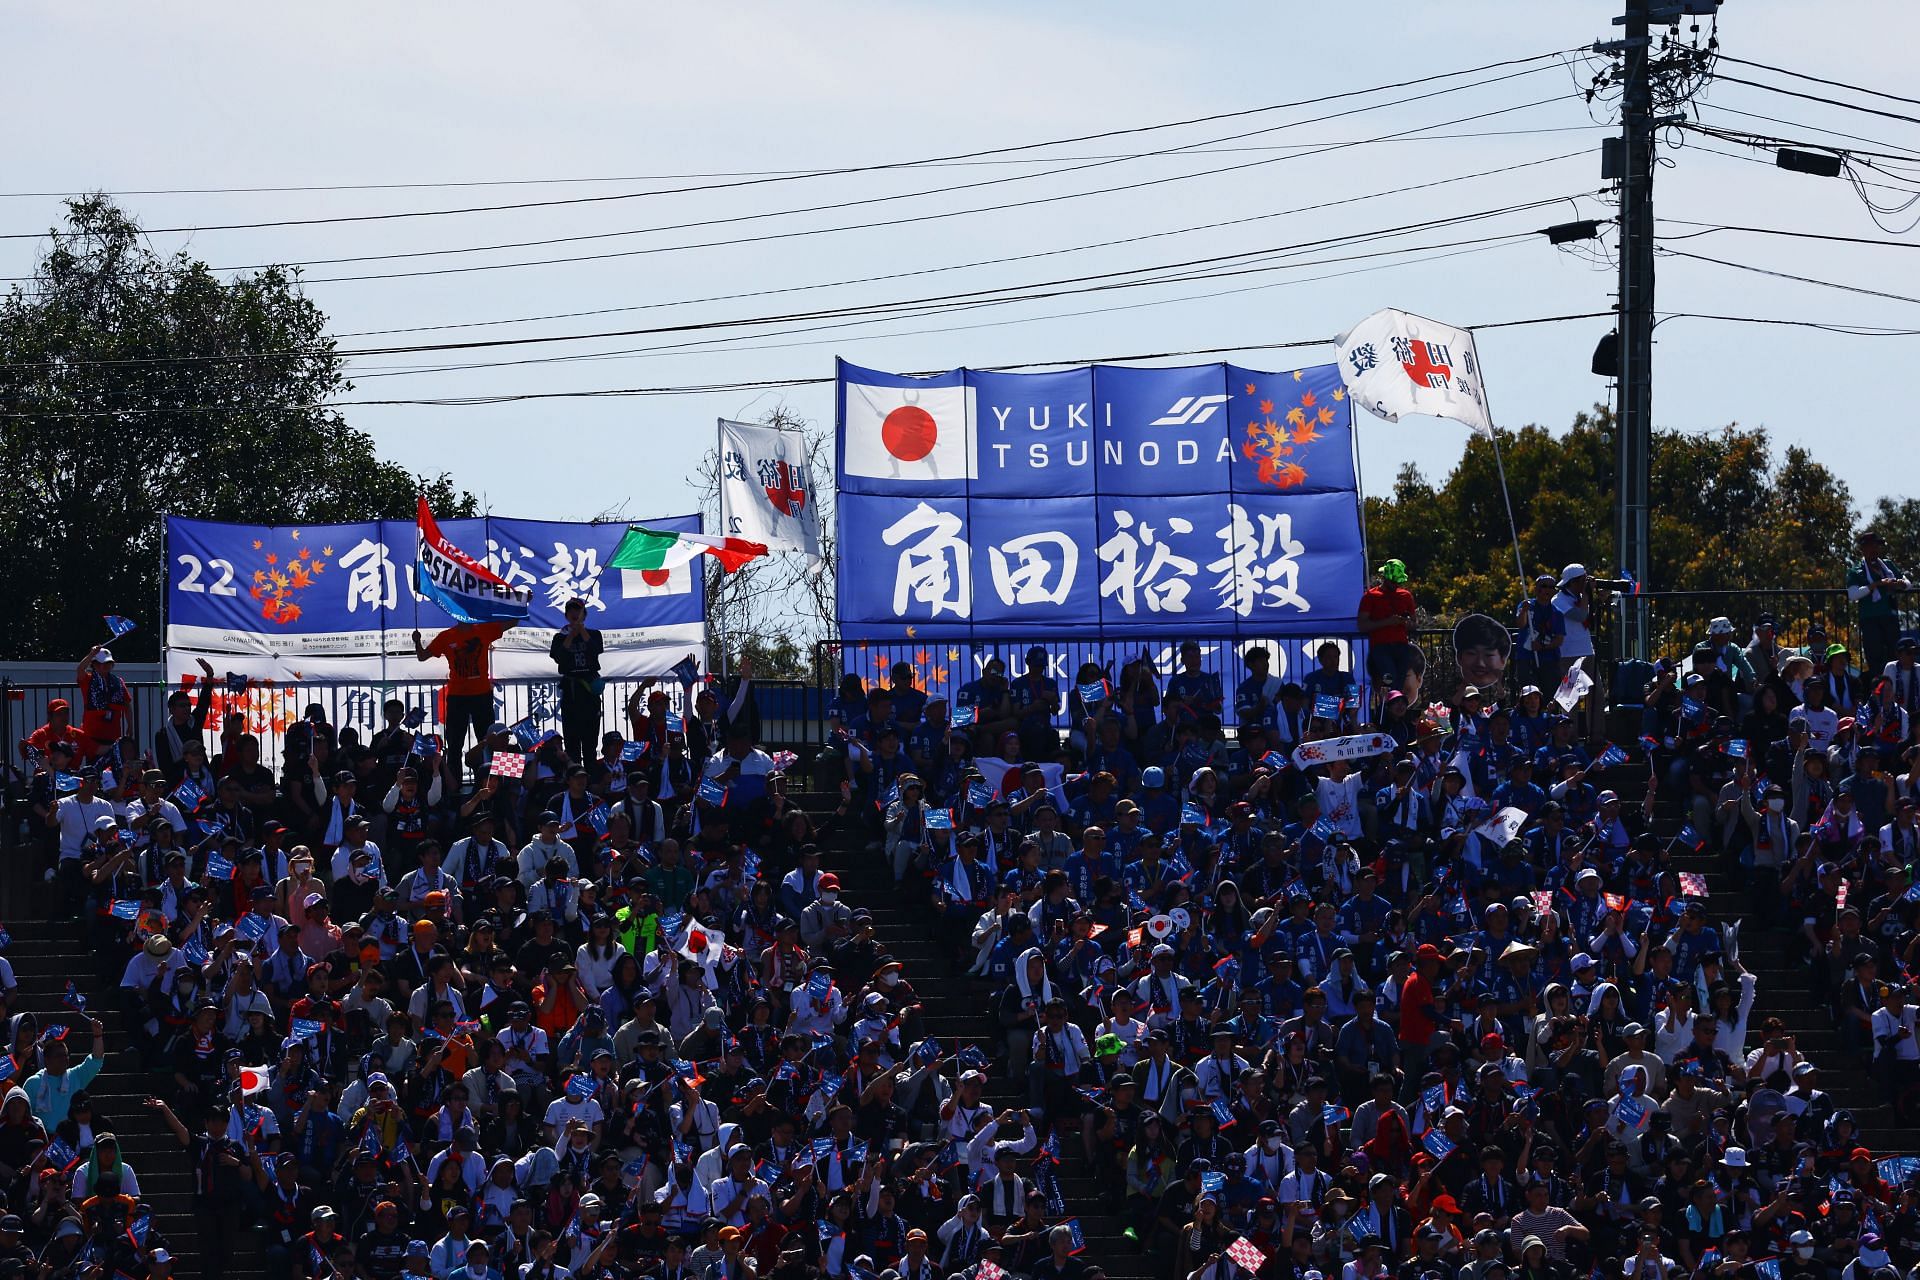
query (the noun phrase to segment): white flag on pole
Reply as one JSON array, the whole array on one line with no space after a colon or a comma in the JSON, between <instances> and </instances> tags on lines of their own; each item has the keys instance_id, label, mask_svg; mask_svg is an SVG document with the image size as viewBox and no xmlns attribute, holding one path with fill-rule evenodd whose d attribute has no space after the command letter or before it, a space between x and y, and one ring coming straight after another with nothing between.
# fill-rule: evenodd
<instances>
[{"instance_id":1,"label":"white flag on pole","mask_svg":"<svg viewBox=\"0 0 1920 1280\"><path fill-rule=\"evenodd\" d=\"M819 514L803 435L769 426L721 420L719 426L720 503L722 530L727 537L761 543L773 550L798 550L818 559L820 552Z\"/></svg>"},{"instance_id":2,"label":"white flag on pole","mask_svg":"<svg viewBox=\"0 0 1920 1280\"><path fill-rule=\"evenodd\" d=\"M1509 805L1500 809L1491 817L1474 828L1473 832L1500 848L1518 838L1527 821L1526 811Z\"/></svg>"},{"instance_id":3,"label":"white flag on pole","mask_svg":"<svg viewBox=\"0 0 1920 1280\"><path fill-rule=\"evenodd\" d=\"M1593 687L1594 681L1584 668L1585 656L1575 660L1562 680L1552 699L1563 711L1570 714L1580 701Z\"/></svg>"},{"instance_id":4,"label":"white flag on pole","mask_svg":"<svg viewBox=\"0 0 1920 1280\"><path fill-rule=\"evenodd\" d=\"M1471 332L1397 310L1385 309L1374 313L1337 339L1343 378L1354 401L1387 421L1398 421L1402 414L1413 413L1454 419L1487 436L1492 428L1483 381L1483 372Z\"/></svg>"}]
</instances>

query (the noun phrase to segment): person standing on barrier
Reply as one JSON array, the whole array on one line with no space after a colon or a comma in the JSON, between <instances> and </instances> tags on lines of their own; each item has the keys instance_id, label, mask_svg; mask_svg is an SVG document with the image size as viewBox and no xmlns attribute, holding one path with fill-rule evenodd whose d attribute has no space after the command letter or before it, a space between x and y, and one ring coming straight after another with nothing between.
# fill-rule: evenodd
<instances>
[{"instance_id":1,"label":"person standing on barrier","mask_svg":"<svg viewBox=\"0 0 1920 1280\"><path fill-rule=\"evenodd\" d=\"M560 707L563 741L569 756L578 762L591 759L600 726L602 632L586 626L586 601L576 596L565 605L566 625L553 638L549 651L560 676Z\"/></svg>"},{"instance_id":2,"label":"person standing on barrier","mask_svg":"<svg viewBox=\"0 0 1920 1280\"><path fill-rule=\"evenodd\" d=\"M1878 673L1893 657L1899 634L1898 594L1911 588L1910 582L1885 556L1885 546L1880 534L1870 529L1860 533L1855 543L1861 558L1847 569L1846 580L1848 597L1858 608L1865 655L1865 670Z\"/></svg>"},{"instance_id":3,"label":"person standing on barrier","mask_svg":"<svg viewBox=\"0 0 1920 1280\"><path fill-rule=\"evenodd\" d=\"M416 659L423 662L436 657L445 658L448 668L444 717L447 745L444 757L450 769L457 770L464 755L466 735L471 728L477 743L485 738L487 727L497 719L490 665L491 646L515 623L511 620L486 623L463 623L441 630L430 644L423 645L421 632L416 629L412 635Z\"/></svg>"}]
</instances>

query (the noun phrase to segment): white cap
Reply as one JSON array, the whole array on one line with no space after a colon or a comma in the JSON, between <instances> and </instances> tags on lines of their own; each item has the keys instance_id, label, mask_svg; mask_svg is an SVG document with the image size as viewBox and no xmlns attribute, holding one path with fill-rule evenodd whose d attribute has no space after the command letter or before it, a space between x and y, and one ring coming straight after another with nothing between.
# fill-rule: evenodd
<instances>
[{"instance_id":1,"label":"white cap","mask_svg":"<svg viewBox=\"0 0 1920 1280\"><path fill-rule=\"evenodd\" d=\"M117 819L110 815L102 815L95 818L92 828L97 831L118 827Z\"/></svg>"},{"instance_id":2,"label":"white cap","mask_svg":"<svg viewBox=\"0 0 1920 1280\"><path fill-rule=\"evenodd\" d=\"M1734 633L1734 627L1729 618L1722 616L1710 620L1708 628L1708 635L1730 635Z\"/></svg>"},{"instance_id":3,"label":"white cap","mask_svg":"<svg viewBox=\"0 0 1920 1280\"><path fill-rule=\"evenodd\" d=\"M1602 878L1598 871L1590 867L1582 869L1576 877L1576 883L1583 883L1589 880L1599 882Z\"/></svg>"},{"instance_id":4,"label":"white cap","mask_svg":"<svg viewBox=\"0 0 1920 1280\"><path fill-rule=\"evenodd\" d=\"M1592 966L1596 963L1591 956L1585 953L1577 953L1572 957L1570 967L1574 970Z\"/></svg>"},{"instance_id":5,"label":"white cap","mask_svg":"<svg viewBox=\"0 0 1920 1280\"><path fill-rule=\"evenodd\" d=\"M1722 1159L1724 1165L1737 1168L1746 1167L1748 1163L1747 1154L1743 1148L1735 1147L1729 1147L1724 1153Z\"/></svg>"},{"instance_id":6,"label":"white cap","mask_svg":"<svg viewBox=\"0 0 1920 1280\"><path fill-rule=\"evenodd\" d=\"M98 650L95 656L96 663L113 663L115 659L109 648L103 647Z\"/></svg>"},{"instance_id":7,"label":"white cap","mask_svg":"<svg viewBox=\"0 0 1920 1280\"><path fill-rule=\"evenodd\" d=\"M1560 585L1565 586L1588 575L1586 567L1579 563L1571 563L1564 567L1560 576Z\"/></svg>"}]
</instances>

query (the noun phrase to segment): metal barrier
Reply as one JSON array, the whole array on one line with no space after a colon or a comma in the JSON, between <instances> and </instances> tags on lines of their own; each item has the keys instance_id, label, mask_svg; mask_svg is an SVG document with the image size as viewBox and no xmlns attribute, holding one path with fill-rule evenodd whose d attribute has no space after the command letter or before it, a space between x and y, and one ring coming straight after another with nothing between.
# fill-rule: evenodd
<instances>
[{"instance_id":1,"label":"metal barrier","mask_svg":"<svg viewBox=\"0 0 1920 1280\"><path fill-rule=\"evenodd\" d=\"M217 732L229 716L238 716L244 731L260 739L263 765L279 770L285 730L317 705L336 730L352 728L363 745L384 725L382 706L390 700L425 713L422 732L439 732L445 721L444 683L430 680L379 685L251 682L244 692L230 690L220 681L213 685L207 722L209 733ZM765 746L797 748L817 742L821 698L804 681L753 681ZM74 684L24 684L0 680L0 736L10 765L18 765L17 741L47 721L49 702L63 698L76 708L73 719L77 725L80 691ZM557 681L524 679L494 681L495 720L511 724L530 717L539 725L559 728L559 702ZM168 696L183 689L197 701L200 684L128 683L133 705L132 734L144 751L163 720ZM607 680L602 703L602 730L627 732L626 701L636 689L648 686L666 691L672 712L685 714L685 687L671 681Z\"/></svg>"}]
</instances>

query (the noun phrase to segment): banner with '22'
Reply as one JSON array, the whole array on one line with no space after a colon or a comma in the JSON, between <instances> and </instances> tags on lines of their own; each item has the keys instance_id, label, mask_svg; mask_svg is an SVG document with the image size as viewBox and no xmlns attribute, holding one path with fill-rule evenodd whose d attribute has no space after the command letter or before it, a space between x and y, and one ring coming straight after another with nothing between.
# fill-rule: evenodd
<instances>
[{"instance_id":1,"label":"banner with '22'","mask_svg":"<svg viewBox=\"0 0 1920 1280\"><path fill-rule=\"evenodd\" d=\"M1350 408L1337 366L1269 373L1221 364L1171 368L1090 367L1034 375L959 370L924 378L890 374L842 363L838 366L838 609L842 638L862 640L1022 637L1069 625L1109 636L1299 634L1351 619L1366 584Z\"/></svg>"},{"instance_id":2,"label":"banner with '22'","mask_svg":"<svg viewBox=\"0 0 1920 1280\"><path fill-rule=\"evenodd\" d=\"M455 621L428 596L415 593L418 530L414 520L304 526L252 526L168 517L166 524L166 642L169 679L195 671L202 656L219 670L286 681L389 681L443 676L444 662L416 662L411 637L417 627L426 640ZM690 652L704 654L704 583L693 565L654 573L606 568L627 526L486 517L440 521L444 538L530 597L530 616L502 636L494 646L493 673L501 677L552 677L556 671L547 650L568 600L578 597L587 604L587 625L604 632L603 675L617 678L662 675ZM646 521L657 529L698 532L698 515Z\"/></svg>"}]
</instances>

